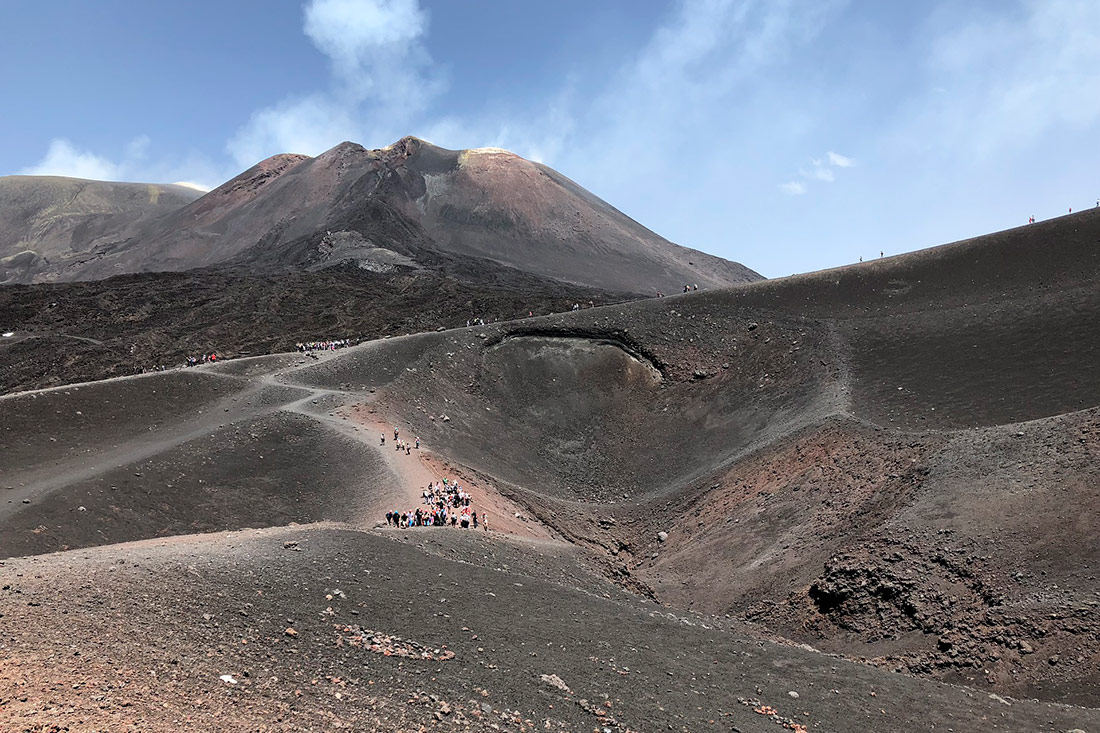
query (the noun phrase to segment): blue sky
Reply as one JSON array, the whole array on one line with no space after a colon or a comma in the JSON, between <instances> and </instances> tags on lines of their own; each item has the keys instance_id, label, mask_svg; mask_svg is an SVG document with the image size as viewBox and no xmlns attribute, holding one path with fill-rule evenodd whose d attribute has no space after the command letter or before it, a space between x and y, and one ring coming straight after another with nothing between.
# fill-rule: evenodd
<instances>
[{"instance_id":1,"label":"blue sky","mask_svg":"<svg viewBox=\"0 0 1100 733\"><path fill-rule=\"evenodd\" d=\"M830 0L557 1L553 3L407 0L310 0L300 5L249 0L180 3L86 2L0 3L0 101L0 173L45 173L107 179L217 184L269 155L282 152L318 153L347 138L375 148L412 133L448 148L500 146L547 163L672 241L737 260L773 277L917 249L1095 206L1100 195L1100 3L1090 0L1007 0L907 3Z\"/></svg>"}]
</instances>

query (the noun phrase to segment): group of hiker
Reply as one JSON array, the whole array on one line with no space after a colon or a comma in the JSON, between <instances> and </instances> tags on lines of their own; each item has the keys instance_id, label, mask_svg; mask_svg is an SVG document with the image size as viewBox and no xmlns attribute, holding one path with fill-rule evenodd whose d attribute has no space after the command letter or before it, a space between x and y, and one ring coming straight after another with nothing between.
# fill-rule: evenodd
<instances>
[{"instance_id":1,"label":"group of hiker","mask_svg":"<svg viewBox=\"0 0 1100 733\"><path fill-rule=\"evenodd\" d=\"M190 356L186 358L186 367L193 367L201 364L217 362L218 357L215 351L208 354L202 354L198 356Z\"/></svg>"},{"instance_id":2,"label":"group of hiker","mask_svg":"<svg viewBox=\"0 0 1100 733\"><path fill-rule=\"evenodd\" d=\"M479 516L478 512L472 508L472 495L452 479L444 478L440 481L430 482L421 492L422 505L408 511L387 511L385 516L387 525L402 528L434 526L446 526L488 530L488 517L484 512ZM396 451L410 454L414 446L419 451L421 443L419 436L411 443L400 438L400 430L394 427L393 440ZM380 445L384 446L386 442L386 433L381 433Z\"/></svg>"},{"instance_id":3,"label":"group of hiker","mask_svg":"<svg viewBox=\"0 0 1100 733\"><path fill-rule=\"evenodd\" d=\"M1033 224L1037 222L1036 216L1032 215L1028 219L1028 224ZM1096 204L1096 208L1100 208L1100 198L1098 198ZM1068 207L1068 213L1071 214L1073 213L1073 207Z\"/></svg>"},{"instance_id":4,"label":"group of hiker","mask_svg":"<svg viewBox=\"0 0 1100 733\"><path fill-rule=\"evenodd\" d=\"M352 345L351 340L346 338L334 340L320 341L297 342L296 346L297 352L328 351L332 351Z\"/></svg>"},{"instance_id":5,"label":"group of hiker","mask_svg":"<svg viewBox=\"0 0 1100 733\"><path fill-rule=\"evenodd\" d=\"M410 456L413 448L419 450L420 446L420 439L416 438L414 443L396 438L394 439L395 449L399 452L403 452ZM381 442L381 446L385 444L385 437L383 434Z\"/></svg>"},{"instance_id":6,"label":"group of hiker","mask_svg":"<svg viewBox=\"0 0 1100 733\"><path fill-rule=\"evenodd\" d=\"M438 526L447 526L488 531L488 517L484 512L479 516L478 512L471 507L472 497L454 480L443 477L442 481L430 482L421 493L423 505L409 511L387 511L386 516L387 525L403 528Z\"/></svg>"}]
</instances>

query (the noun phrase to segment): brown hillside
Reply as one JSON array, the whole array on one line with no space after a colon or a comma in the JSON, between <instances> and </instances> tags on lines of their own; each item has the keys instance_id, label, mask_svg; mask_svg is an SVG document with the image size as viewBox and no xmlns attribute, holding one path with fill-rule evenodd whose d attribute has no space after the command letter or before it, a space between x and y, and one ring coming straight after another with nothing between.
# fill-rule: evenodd
<instances>
[{"instance_id":1,"label":"brown hillside","mask_svg":"<svg viewBox=\"0 0 1100 733\"><path fill-rule=\"evenodd\" d=\"M760 279L759 275L740 265L668 242L551 169L499 150L450 151L409 136L386 148L369 150L347 141L314 158L296 155L275 155L185 207L144 223L139 229L117 232L107 247L84 242L80 261L55 263L39 279L98 279L122 273L183 270L226 263L268 271L315 269L347 261L374 270L394 265L438 267L440 256L476 257L561 282L615 291L650 295L680 291L685 284L713 287Z\"/></svg>"},{"instance_id":2,"label":"brown hillside","mask_svg":"<svg viewBox=\"0 0 1100 733\"><path fill-rule=\"evenodd\" d=\"M66 271L90 251L111 246L132 236L141 223L163 216L182 207L198 198L202 193L184 186L155 184L102 182L50 176L0 176L0 283L23 283Z\"/></svg>"}]
</instances>

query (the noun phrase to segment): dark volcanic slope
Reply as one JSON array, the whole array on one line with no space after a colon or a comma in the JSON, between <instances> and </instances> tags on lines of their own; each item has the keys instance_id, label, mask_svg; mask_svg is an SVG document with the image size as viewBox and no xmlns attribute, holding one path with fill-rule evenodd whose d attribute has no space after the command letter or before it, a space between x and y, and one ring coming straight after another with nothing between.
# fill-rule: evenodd
<instances>
[{"instance_id":1,"label":"dark volcanic slope","mask_svg":"<svg viewBox=\"0 0 1100 733\"><path fill-rule=\"evenodd\" d=\"M184 208L148 224L121 246L97 249L81 266L56 269L52 275L64 279L94 279L124 272L179 270L228 262L270 268L313 267L351 259L372 270L398 262L437 266L440 253L478 257L556 280L610 290L647 294L678 291L687 283L710 287L760 279L759 275L738 264L672 244L632 220L556 172L502 150L449 151L410 137L382 149L371 150L345 142L315 158L283 155L268 159Z\"/></svg>"},{"instance_id":2,"label":"dark volcanic slope","mask_svg":"<svg viewBox=\"0 0 1100 733\"><path fill-rule=\"evenodd\" d=\"M0 283L30 282L45 271L64 272L89 251L109 246L133 236L141 224L179 209L199 197L202 193L184 186L155 184L102 182L51 176L0 176Z\"/></svg>"},{"instance_id":3,"label":"dark volcanic slope","mask_svg":"<svg viewBox=\"0 0 1100 733\"><path fill-rule=\"evenodd\" d=\"M776 645L644 602L590 578L587 589L560 585L555 566L568 561L557 548L524 547L444 530L433 539L448 556L443 559L397 537L327 528L297 528L161 541L10 561L0 565L0 610L5 616L5 663L0 669L0 720L13 730L83 730L452 731L738 731L749 733L828 731L851 733L933 730L1057 733L1100 725L1097 711L991 698L971 691L861 666L794 647ZM416 659L366 648L377 637L388 647L418 654Z\"/></svg>"},{"instance_id":4,"label":"dark volcanic slope","mask_svg":"<svg viewBox=\"0 0 1100 733\"><path fill-rule=\"evenodd\" d=\"M454 277L430 270L377 273L351 267L329 268L314 272L256 275L239 271L211 270L121 276L102 281L0 287L0 333L13 332L11 338L0 337L0 393L131 374L145 368L182 366L187 356L214 352L229 358L292 350L297 342L341 338L369 339L460 326L472 318L504 320L571 309L576 304L613 302L633 297L564 284L472 258L451 257L446 267Z\"/></svg>"},{"instance_id":5,"label":"dark volcanic slope","mask_svg":"<svg viewBox=\"0 0 1100 733\"><path fill-rule=\"evenodd\" d=\"M884 261L741 287L376 341L314 359L284 355L83 387L0 397L25 427L0 433L6 485L0 483L0 556L99 545L181 531L240 528L262 521L264 505L277 522L337 519L363 529L410 486L404 467L420 460L377 447L378 423L421 437L434 462L518 503L517 521L540 522L552 539L505 544L457 530L361 533L326 527L78 550L43 558L6 560L0 606L18 672L0 672L0 715L38 724L55 700L120 726L128 703L170 729L208 699L240 727L322 728L339 724L381 729L492 723L510 729L693 730L836 730L1092 730L1100 703L1100 555L1093 518L1100 512L1100 381L1084 379L1100 360L1100 211ZM456 653L454 660L365 655L355 626ZM150 411L107 410L93 432L70 426L97 392L106 402L163 401L164 423L149 431ZM108 663L87 665L60 618L93 630ZM63 686L50 696L15 691L20 681L47 679L60 663ZM138 669L123 698L107 688L118 669ZM35 414L47 427L41 461L32 452ZM779 636L868 665L766 641ZM106 697L87 701L70 674ZM179 383L195 379L193 411ZM638 595L611 592L608 579Z\"/></svg>"}]
</instances>

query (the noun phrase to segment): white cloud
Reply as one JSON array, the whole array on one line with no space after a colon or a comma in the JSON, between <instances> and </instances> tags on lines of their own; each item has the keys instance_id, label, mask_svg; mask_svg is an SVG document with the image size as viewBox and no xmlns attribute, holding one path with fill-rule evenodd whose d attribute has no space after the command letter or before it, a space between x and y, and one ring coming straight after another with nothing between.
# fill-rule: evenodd
<instances>
[{"instance_id":1,"label":"white cloud","mask_svg":"<svg viewBox=\"0 0 1100 733\"><path fill-rule=\"evenodd\" d=\"M779 185L780 190L789 195L804 195L807 191L807 187L803 182L797 181L793 181L785 183Z\"/></svg>"},{"instance_id":2,"label":"white cloud","mask_svg":"<svg viewBox=\"0 0 1100 733\"><path fill-rule=\"evenodd\" d=\"M288 98L254 113L246 124L231 138L226 147L240 167L248 167L271 155L290 151L315 155L345 139L364 143L391 142L407 132L442 87L431 69L429 56L421 42L427 31L429 17L416 0L310 0L304 11L303 30L317 49L328 57L334 74L325 88L303 96Z\"/></svg>"},{"instance_id":3,"label":"white cloud","mask_svg":"<svg viewBox=\"0 0 1100 733\"><path fill-rule=\"evenodd\" d=\"M59 138L51 141L46 154L39 162L21 171L20 174L29 175L54 175L96 180L121 180L122 166L89 151L79 149L68 140Z\"/></svg>"},{"instance_id":4,"label":"white cloud","mask_svg":"<svg viewBox=\"0 0 1100 733\"><path fill-rule=\"evenodd\" d=\"M807 181L818 181L826 183L833 183L836 179L836 168L851 168L854 164L854 160L843 155L830 151L822 158L813 158L810 162L812 166L808 169L798 169L799 176ZM805 184L792 182L779 186L787 193L797 195L805 194L809 189Z\"/></svg>"},{"instance_id":5,"label":"white cloud","mask_svg":"<svg viewBox=\"0 0 1100 733\"><path fill-rule=\"evenodd\" d=\"M181 181L180 185L187 185L202 191L212 190L212 182L222 182L229 174L202 157L191 156L176 162L150 160L148 152L152 145L151 139L143 134L127 143L120 157L116 158L81 148L69 140L61 138L52 140L42 160L18 172L25 175L54 175L94 180L146 182Z\"/></svg>"},{"instance_id":6,"label":"white cloud","mask_svg":"<svg viewBox=\"0 0 1100 733\"><path fill-rule=\"evenodd\" d=\"M353 76L377 63L379 53L395 48L401 50L414 42L425 33L428 21L427 13L420 9L416 0L314 0L305 8L304 31L318 49L330 59L339 74Z\"/></svg>"},{"instance_id":7,"label":"white cloud","mask_svg":"<svg viewBox=\"0 0 1100 733\"><path fill-rule=\"evenodd\" d=\"M265 158L278 153L301 153L314 155L345 139L355 139L359 130L359 124L352 116L349 107L335 101L322 93L297 99L287 100L273 107L265 108L254 113L248 123L230 139L228 147L234 159L242 169L250 167Z\"/></svg>"},{"instance_id":8,"label":"white cloud","mask_svg":"<svg viewBox=\"0 0 1100 733\"><path fill-rule=\"evenodd\" d=\"M203 192L207 192L211 190L211 188L205 185L190 181L177 181L171 184L184 187Z\"/></svg>"}]
</instances>

